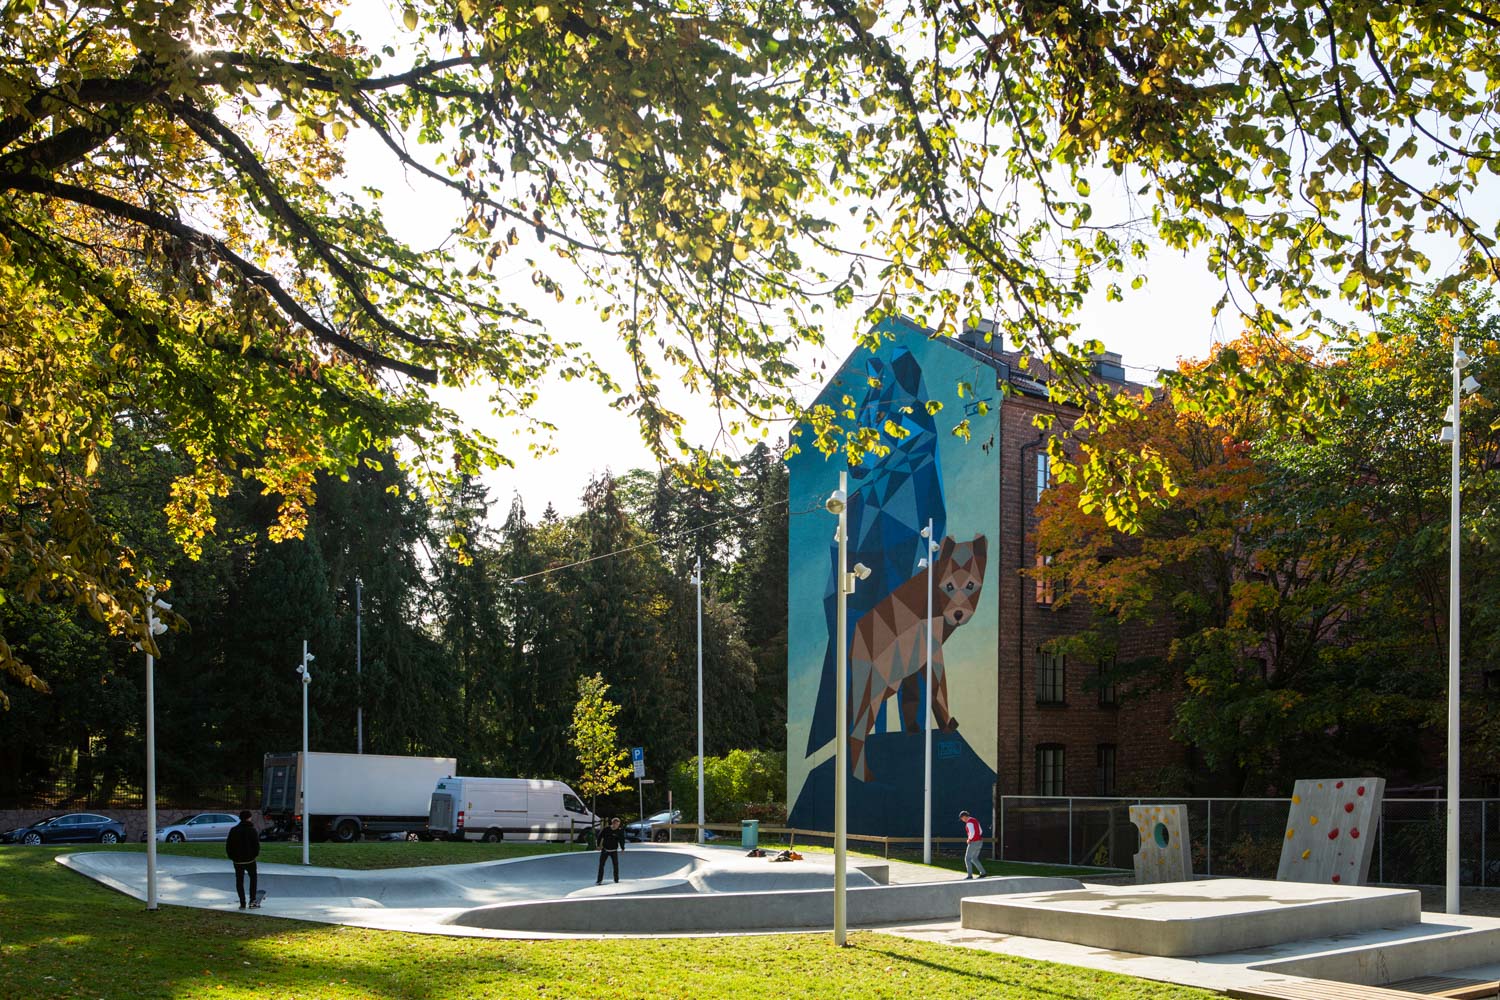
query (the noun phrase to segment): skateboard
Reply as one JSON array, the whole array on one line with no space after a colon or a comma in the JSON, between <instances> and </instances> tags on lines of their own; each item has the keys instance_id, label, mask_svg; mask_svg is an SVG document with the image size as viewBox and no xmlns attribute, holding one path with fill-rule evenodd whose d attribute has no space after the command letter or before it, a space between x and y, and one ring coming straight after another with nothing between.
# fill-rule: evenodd
<instances>
[{"instance_id":1,"label":"skateboard","mask_svg":"<svg viewBox=\"0 0 1500 1000\"><path fill-rule=\"evenodd\" d=\"M259 908L269 893L265 890L260 888L256 893L249 905L250 908Z\"/></svg>"}]
</instances>

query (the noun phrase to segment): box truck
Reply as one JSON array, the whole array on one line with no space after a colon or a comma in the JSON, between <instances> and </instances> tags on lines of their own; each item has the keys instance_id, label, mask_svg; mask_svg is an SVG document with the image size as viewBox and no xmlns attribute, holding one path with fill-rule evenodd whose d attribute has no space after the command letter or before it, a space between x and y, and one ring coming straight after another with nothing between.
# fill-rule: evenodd
<instances>
[{"instance_id":1,"label":"box truck","mask_svg":"<svg viewBox=\"0 0 1500 1000\"><path fill-rule=\"evenodd\" d=\"M435 782L456 772L456 758L312 752L306 755L305 767L307 808L311 815L305 824L298 798L300 770L304 767L302 752L268 753L264 756L262 812L270 824L267 838L301 836L304 825L314 840L329 838L348 843L363 835L403 831L420 834L425 831Z\"/></svg>"},{"instance_id":2,"label":"box truck","mask_svg":"<svg viewBox=\"0 0 1500 1000\"><path fill-rule=\"evenodd\" d=\"M440 779L431 793L431 806L426 828L433 836L456 840L478 840L494 842L506 839L550 840L582 840L595 823L595 818L575 792L563 782L537 779L469 777L459 776Z\"/></svg>"}]
</instances>

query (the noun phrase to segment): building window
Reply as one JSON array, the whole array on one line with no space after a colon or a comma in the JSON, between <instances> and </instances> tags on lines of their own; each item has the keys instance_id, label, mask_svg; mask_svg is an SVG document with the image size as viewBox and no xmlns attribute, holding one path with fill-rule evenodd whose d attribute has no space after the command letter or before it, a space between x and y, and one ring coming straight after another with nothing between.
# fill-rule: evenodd
<instances>
[{"instance_id":1,"label":"building window","mask_svg":"<svg viewBox=\"0 0 1500 1000\"><path fill-rule=\"evenodd\" d=\"M1065 668L1063 654L1044 650L1041 646L1036 649L1037 693L1036 699L1039 704L1063 704L1065 700Z\"/></svg>"},{"instance_id":2,"label":"building window","mask_svg":"<svg viewBox=\"0 0 1500 1000\"><path fill-rule=\"evenodd\" d=\"M1099 705L1112 707L1118 705L1118 694L1116 682L1113 678L1113 672L1117 663L1117 658L1113 656L1099 658L1097 680L1098 685Z\"/></svg>"},{"instance_id":3,"label":"building window","mask_svg":"<svg viewBox=\"0 0 1500 1000\"><path fill-rule=\"evenodd\" d=\"M1065 750L1061 744L1040 744L1036 749L1036 794L1044 796L1059 796L1064 794Z\"/></svg>"},{"instance_id":4,"label":"building window","mask_svg":"<svg viewBox=\"0 0 1500 1000\"><path fill-rule=\"evenodd\" d=\"M1115 744L1098 744L1096 750L1096 794L1103 796L1112 796L1116 794L1116 770L1117 748Z\"/></svg>"},{"instance_id":5,"label":"building window","mask_svg":"<svg viewBox=\"0 0 1500 1000\"><path fill-rule=\"evenodd\" d=\"M1039 501L1050 484L1051 475L1050 456L1046 451L1038 451L1035 456L1036 462L1036 500Z\"/></svg>"},{"instance_id":6,"label":"building window","mask_svg":"<svg viewBox=\"0 0 1500 1000\"><path fill-rule=\"evenodd\" d=\"M1035 599L1037 604L1050 606L1054 603L1056 595L1056 584L1052 578L1038 575L1035 580ZM1036 567L1039 572L1051 566L1053 559L1051 555L1043 555L1039 553L1036 556Z\"/></svg>"}]
</instances>

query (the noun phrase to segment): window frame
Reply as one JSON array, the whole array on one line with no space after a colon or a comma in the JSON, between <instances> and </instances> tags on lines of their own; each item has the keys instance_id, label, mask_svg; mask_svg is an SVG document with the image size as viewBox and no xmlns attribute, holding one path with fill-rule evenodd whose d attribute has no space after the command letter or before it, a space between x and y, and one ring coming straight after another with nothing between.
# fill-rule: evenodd
<instances>
[{"instance_id":1,"label":"window frame","mask_svg":"<svg viewBox=\"0 0 1500 1000\"><path fill-rule=\"evenodd\" d=\"M1096 794L1103 796L1116 796L1118 787L1117 783L1118 763L1118 743L1098 743L1096 747Z\"/></svg>"},{"instance_id":2,"label":"window frame","mask_svg":"<svg viewBox=\"0 0 1500 1000\"><path fill-rule=\"evenodd\" d=\"M1066 670L1066 658L1064 653L1046 650L1043 646L1037 646L1035 652L1035 700L1038 705L1067 705ZM1045 683L1043 669L1044 660L1047 666Z\"/></svg>"},{"instance_id":3,"label":"window frame","mask_svg":"<svg viewBox=\"0 0 1500 1000\"><path fill-rule=\"evenodd\" d=\"M1036 795L1057 797L1065 795L1066 783L1066 745L1059 743L1042 743L1036 745L1034 751L1034 774Z\"/></svg>"},{"instance_id":4,"label":"window frame","mask_svg":"<svg viewBox=\"0 0 1500 1000\"><path fill-rule=\"evenodd\" d=\"M1118 665L1118 654L1112 654L1107 657L1100 657L1097 662L1096 673L1096 679L1098 687L1098 705L1103 708L1119 708L1119 700L1118 683L1113 680L1105 681L1106 666L1112 671Z\"/></svg>"},{"instance_id":5,"label":"window frame","mask_svg":"<svg viewBox=\"0 0 1500 1000\"><path fill-rule=\"evenodd\" d=\"M1050 454L1043 448L1037 451L1035 457L1036 489L1034 502L1039 502L1051 484L1051 467Z\"/></svg>"}]
</instances>

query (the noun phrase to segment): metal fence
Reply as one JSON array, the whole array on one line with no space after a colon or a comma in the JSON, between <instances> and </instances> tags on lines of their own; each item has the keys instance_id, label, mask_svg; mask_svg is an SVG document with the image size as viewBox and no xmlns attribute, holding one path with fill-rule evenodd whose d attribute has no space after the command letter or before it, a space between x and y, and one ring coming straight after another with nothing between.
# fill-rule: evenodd
<instances>
[{"instance_id":1,"label":"metal fence","mask_svg":"<svg viewBox=\"0 0 1500 1000\"><path fill-rule=\"evenodd\" d=\"M144 809L146 802L143 787L126 783L83 782L61 777L49 786L24 793L0 795L0 809L37 809L53 811L104 811L114 809ZM204 788L189 793L158 789L158 809L211 809L236 810L243 808L258 809L261 803L261 787L259 783L240 783Z\"/></svg>"},{"instance_id":2,"label":"metal fence","mask_svg":"<svg viewBox=\"0 0 1500 1000\"><path fill-rule=\"evenodd\" d=\"M997 821L1000 858L1009 860L1131 869L1139 840L1127 813L1131 805L1177 803L1187 806L1194 872L1205 875L1275 878L1291 799L1160 797L1128 798L1001 796ZM1383 799L1371 875L1375 882L1398 884L1442 884L1445 868L1446 799ZM1460 882L1472 886L1500 886L1500 798L1460 800Z\"/></svg>"}]
</instances>

